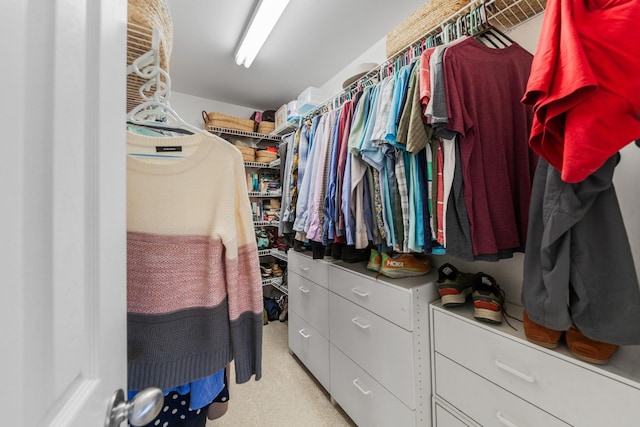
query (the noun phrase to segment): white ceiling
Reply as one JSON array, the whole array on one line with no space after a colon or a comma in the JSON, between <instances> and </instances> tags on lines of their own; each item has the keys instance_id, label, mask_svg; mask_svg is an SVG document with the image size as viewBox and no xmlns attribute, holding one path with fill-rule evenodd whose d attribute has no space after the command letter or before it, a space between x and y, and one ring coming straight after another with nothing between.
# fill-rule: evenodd
<instances>
[{"instance_id":1,"label":"white ceiling","mask_svg":"<svg viewBox=\"0 0 640 427\"><path fill-rule=\"evenodd\" d=\"M274 109L295 98L309 86L320 87L352 62L427 1L420 0L292 0L249 70L234 63L234 53L245 26L257 0L168 0L174 27L174 42L170 65L172 90L192 95L261 110Z\"/></svg>"}]
</instances>

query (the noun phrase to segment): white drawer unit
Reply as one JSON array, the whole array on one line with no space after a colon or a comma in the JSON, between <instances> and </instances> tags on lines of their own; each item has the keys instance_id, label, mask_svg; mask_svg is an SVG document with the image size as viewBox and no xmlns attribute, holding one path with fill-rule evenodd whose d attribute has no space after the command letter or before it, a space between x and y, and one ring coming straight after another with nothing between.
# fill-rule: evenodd
<instances>
[{"instance_id":1,"label":"white drawer unit","mask_svg":"<svg viewBox=\"0 0 640 427\"><path fill-rule=\"evenodd\" d=\"M332 398L359 426L430 426L432 421L431 376L429 324L429 304L438 298L435 272L419 277L400 279L390 279L366 270L364 263L342 263L331 259L315 260L306 254L289 251L288 287L289 291L289 348L329 392Z\"/></svg>"},{"instance_id":2,"label":"white drawer unit","mask_svg":"<svg viewBox=\"0 0 640 427\"><path fill-rule=\"evenodd\" d=\"M360 426L366 427L373 426L410 426L415 425L415 416L414 411L404 405L392 394L343 353L334 346L330 344L331 372L331 395L341 406L346 413Z\"/></svg>"},{"instance_id":3,"label":"white drawer unit","mask_svg":"<svg viewBox=\"0 0 640 427\"><path fill-rule=\"evenodd\" d=\"M288 308L289 312L288 331L290 349L329 392L330 388L329 359L329 310L328 269L331 264L330 259L324 260L315 260L309 255L288 250Z\"/></svg>"},{"instance_id":4,"label":"white drawer unit","mask_svg":"<svg viewBox=\"0 0 640 427\"><path fill-rule=\"evenodd\" d=\"M289 310L295 312L309 323L325 337L329 337L328 297L329 291L325 288L295 273L288 274L288 298Z\"/></svg>"},{"instance_id":5,"label":"white drawer unit","mask_svg":"<svg viewBox=\"0 0 640 427\"><path fill-rule=\"evenodd\" d=\"M518 397L490 382L436 352L434 374L435 391L436 395L453 405L478 423L483 426L499 425L525 427L535 427L539 426L552 427L567 427L567 424Z\"/></svg>"},{"instance_id":6,"label":"white drawer unit","mask_svg":"<svg viewBox=\"0 0 640 427\"><path fill-rule=\"evenodd\" d=\"M294 312L290 310L288 317L288 329L289 347L306 367L311 372L328 392L330 389L329 352L329 343L326 337L322 336L318 331L307 323Z\"/></svg>"},{"instance_id":7,"label":"white drawer unit","mask_svg":"<svg viewBox=\"0 0 640 427\"><path fill-rule=\"evenodd\" d=\"M429 304L438 297L435 272L424 276L401 279L390 279L368 271L363 264L348 264L338 263L329 268L329 297L331 361L330 367L332 380L331 395L359 425L431 426L431 379L429 353ZM341 369L346 365L358 372L356 385L366 384L373 394L377 388L376 395L382 394L394 404L389 408L378 402L375 407L366 406L362 409L357 409L354 403L360 399L363 406L367 400L353 383L355 373L338 372L334 361L342 361ZM391 412L382 417L379 413L381 408ZM333 382L339 380L344 383L341 389Z\"/></svg>"},{"instance_id":8,"label":"white drawer unit","mask_svg":"<svg viewBox=\"0 0 640 427\"><path fill-rule=\"evenodd\" d=\"M363 267L359 265L354 265L352 270L340 268L332 269L328 288L333 292L392 322L409 331L413 330L412 289L411 285L416 286L423 284L426 276L418 278L397 279L375 278L375 273L370 273Z\"/></svg>"},{"instance_id":9,"label":"white drawer unit","mask_svg":"<svg viewBox=\"0 0 640 427\"><path fill-rule=\"evenodd\" d=\"M327 258L327 260L315 260L309 255L290 250L288 252L288 271L299 275L317 284L326 288L328 281L328 267L332 258Z\"/></svg>"},{"instance_id":10,"label":"white drawer unit","mask_svg":"<svg viewBox=\"0 0 640 427\"><path fill-rule=\"evenodd\" d=\"M405 330L383 318L354 304L338 295L331 293L330 298L330 317L331 343L356 362L373 377L409 407L415 408L415 394L412 386L414 377L413 354L413 341L411 332Z\"/></svg>"},{"instance_id":11,"label":"white drawer unit","mask_svg":"<svg viewBox=\"0 0 640 427\"><path fill-rule=\"evenodd\" d=\"M443 403L437 401L434 405L434 425L441 427L476 427L477 425L471 421L463 421L464 417L460 414L456 413L456 410L445 407Z\"/></svg>"},{"instance_id":12,"label":"white drawer unit","mask_svg":"<svg viewBox=\"0 0 640 427\"><path fill-rule=\"evenodd\" d=\"M552 426L570 425L581 426L638 426L640 411L637 406L640 401L640 346L622 346L606 365L598 366L583 362L572 356L562 343L558 349L550 350L528 342L524 335L522 323L512 321L519 331L514 331L506 325L491 325L474 320L471 304L446 310L437 302L431 305L432 323L432 339L433 387L435 399L447 402L481 425ZM508 312L520 316L522 308L509 305Z\"/></svg>"}]
</instances>

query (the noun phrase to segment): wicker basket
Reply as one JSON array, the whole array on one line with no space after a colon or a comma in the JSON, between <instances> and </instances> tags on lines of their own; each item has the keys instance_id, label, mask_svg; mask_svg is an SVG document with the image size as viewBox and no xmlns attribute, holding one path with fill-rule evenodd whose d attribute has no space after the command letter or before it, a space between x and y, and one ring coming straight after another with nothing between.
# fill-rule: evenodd
<instances>
[{"instance_id":1,"label":"wicker basket","mask_svg":"<svg viewBox=\"0 0 640 427\"><path fill-rule=\"evenodd\" d=\"M257 132L261 134L269 134L275 130L275 122L266 121L262 121L258 123L258 128Z\"/></svg>"},{"instance_id":2,"label":"wicker basket","mask_svg":"<svg viewBox=\"0 0 640 427\"><path fill-rule=\"evenodd\" d=\"M277 159L277 153L275 152L270 151L266 150L260 150L256 152L256 162L263 163L269 163Z\"/></svg>"},{"instance_id":3,"label":"wicker basket","mask_svg":"<svg viewBox=\"0 0 640 427\"><path fill-rule=\"evenodd\" d=\"M254 148L235 145L236 148L241 152L243 159L243 161L248 162L255 162L256 160L256 154L255 156L256 149Z\"/></svg>"},{"instance_id":4,"label":"wicker basket","mask_svg":"<svg viewBox=\"0 0 640 427\"><path fill-rule=\"evenodd\" d=\"M250 119L244 119L216 112L207 113L206 111L202 111L203 119L205 123L205 128L209 128L210 126L249 132L253 133L255 130L255 122Z\"/></svg>"},{"instance_id":5,"label":"wicker basket","mask_svg":"<svg viewBox=\"0 0 640 427\"><path fill-rule=\"evenodd\" d=\"M173 22L169 7L166 0L128 0L128 21L151 29L157 29L159 33L160 49L159 48L160 58L160 67L168 73L173 43Z\"/></svg>"},{"instance_id":6,"label":"wicker basket","mask_svg":"<svg viewBox=\"0 0 640 427\"><path fill-rule=\"evenodd\" d=\"M470 3L470 0L432 0L418 9L404 21L387 34L386 43L386 53L387 57L391 57L402 50L410 44L419 39L430 31L444 20Z\"/></svg>"}]
</instances>

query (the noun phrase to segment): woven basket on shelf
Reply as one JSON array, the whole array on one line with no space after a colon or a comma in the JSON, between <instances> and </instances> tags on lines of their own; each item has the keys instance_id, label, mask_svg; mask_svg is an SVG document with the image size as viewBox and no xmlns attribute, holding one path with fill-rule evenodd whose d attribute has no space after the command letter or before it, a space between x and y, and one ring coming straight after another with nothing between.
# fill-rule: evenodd
<instances>
[{"instance_id":1,"label":"woven basket on shelf","mask_svg":"<svg viewBox=\"0 0 640 427\"><path fill-rule=\"evenodd\" d=\"M173 43L173 23L171 14L166 0L128 0L128 21L151 29L157 29L159 33L160 49L159 48L160 58L160 67L168 73Z\"/></svg>"},{"instance_id":2,"label":"woven basket on shelf","mask_svg":"<svg viewBox=\"0 0 640 427\"><path fill-rule=\"evenodd\" d=\"M277 153L275 152L270 151L266 150L260 150L256 152L256 162L263 163L269 163L277 159Z\"/></svg>"},{"instance_id":3,"label":"woven basket on shelf","mask_svg":"<svg viewBox=\"0 0 640 427\"><path fill-rule=\"evenodd\" d=\"M243 157L243 161L248 162L255 162L255 155L256 149L254 148L235 145L235 146L241 153Z\"/></svg>"},{"instance_id":4,"label":"woven basket on shelf","mask_svg":"<svg viewBox=\"0 0 640 427\"><path fill-rule=\"evenodd\" d=\"M436 26L444 20L470 3L470 0L432 0L418 9L404 21L387 34L386 43L386 53L387 57L391 57L432 30Z\"/></svg>"},{"instance_id":5,"label":"woven basket on shelf","mask_svg":"<svg viewBox=\"0 0 640 427\"><path fill-rule=\"evenodd\" d=\"M269 134L275 130L275 122L266 121L262 121L258 123L258 128L257 132L261 134Z\"/></svg>"},{"instance_id":6,"label":"woven basket on shelf","mask_svg":"<svg viewBox=\"0 0 640 427\"><path fill-rule=\"evenodd\" d=\"M205 123L205 129L211 126L254 133L255 129L255 122L250 119L245 119L216 112L207 113L206 111L202 111L203 119Z\"/></svg>"}]
</instances>

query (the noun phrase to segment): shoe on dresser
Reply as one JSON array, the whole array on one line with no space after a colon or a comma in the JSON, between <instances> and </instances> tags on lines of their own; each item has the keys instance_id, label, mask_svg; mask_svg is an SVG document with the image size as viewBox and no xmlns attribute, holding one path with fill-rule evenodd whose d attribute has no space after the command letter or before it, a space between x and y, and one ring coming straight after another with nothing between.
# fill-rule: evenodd
<instances>
[{"instance_id":1,"label":"shoe on dresser","mask_svg":"<svg viewBox=\"0 0 640 427\"><path fill-rule=\"evenodd\" d=\"M467 296L471 294L472 288L473 274L460 272L456 267L451 264L447 263L438 268L438 274L437 285L443 308L446 307L461 305L465 303Z\"/></svg>"},{"instance_id":2,"label":"shoe on dresser","mask_svg":"<svg viewBox=\"0 0 640 427\"><path fill-rule=\"evenodd\" d=\"M426 275L431 269L431 263L429 255L410 253L389 255L391 254L383 253L381 255L381 262L380 273L391 278L399 278Z\"/></svg>"},{"instance_id":3,"label":"shoe on dresser","mask_svg":"<svg viewBox=\"0 0 640 427\"><path fill-rule=\"evenodd\" d=\"M381 253L377 251L378 250L371 248L371 252L367 266L367 269L371 271L380 272L380 270L382 262L382 257Z\"/></svg>"},{"instance_id":4,"label":"shoe on dresser","mask_svg":"<svg viewBox=\"0 0 640 427\"><path fill-rule=\"evenodd\" d=\"M474 308L474 317L479 320L494 323L502 323L505 299L504 292L493 277L485 273L479 272L474 275L472 281L472 296Z\"/></svg>"},{"instance_id":5,"label":"shoe on dresser","mask_svg":"<svg viewBox=\"0 0 640 427\"><path fill-rule=\"evenodd\" d=\"M525 335L528 341L546 348L552 349L557 347L564 331L561 331L550 329L531 320L525 310L523 310L523 323Z\"/></svg>"},{"instance_id":6,"label":"shoe on dresser","mask_svg":"<svg viewBox=\"0 0 640 427\"><path fill-rule=\"evenodd\" d=\"M570 352L579 359L587 362L600 365L602 364L606 364L619 347L618 345L597 341L587 337L575 327L571 327L565 334L565 339Z\"/></svg>"}]
</instances>

